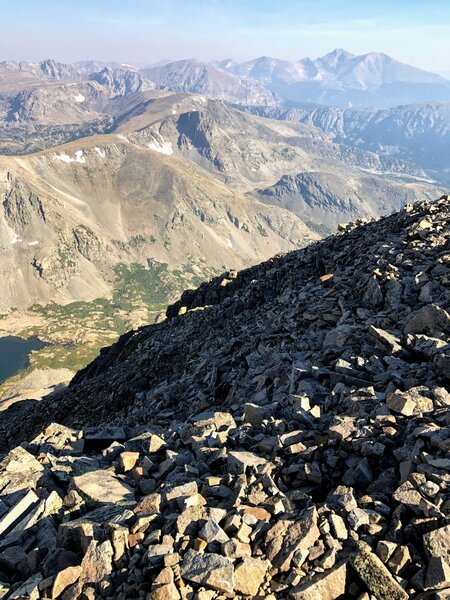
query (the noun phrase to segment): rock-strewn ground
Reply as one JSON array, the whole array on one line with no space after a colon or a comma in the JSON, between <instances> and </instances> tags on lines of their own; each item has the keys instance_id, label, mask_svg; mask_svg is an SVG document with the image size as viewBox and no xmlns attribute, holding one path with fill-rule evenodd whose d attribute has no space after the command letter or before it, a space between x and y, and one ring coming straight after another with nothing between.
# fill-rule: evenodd
<instances>
[{"instance_id":1,"label":"rock-strewn ground","mask_svg":"<svg viewBox=\"0 0 450 600\"><path fill-rule=\"evenodd\" d=\"M450 312L450 199L446 197L434 203L416 205L392 216L359 226L349 225L335 237L239 273L231 272L184 296L168 310L168 321L127 334L76 377L66 393L41 401L20 403L4 413L0 427L5 455L0 465L0 576L7 598L129 598L209 600L227 598L361 599L450 598Z\"/></svg>"}]
</instances>

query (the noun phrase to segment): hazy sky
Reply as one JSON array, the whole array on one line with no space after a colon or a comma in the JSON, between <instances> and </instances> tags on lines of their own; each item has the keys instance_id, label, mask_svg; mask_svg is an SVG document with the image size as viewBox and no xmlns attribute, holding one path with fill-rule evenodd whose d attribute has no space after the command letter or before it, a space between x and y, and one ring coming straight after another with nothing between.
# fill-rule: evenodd
<instances>
[{"instance_id":1,"label":"hazy sky","mask_svg":"<svg viewBox=\"0 0 450 600\"><path fill-rule=\"evenodd\" d=\"M339 46L355 53L382 51L404 61L429 70L450 70L450 0L134 0L0 0L0 60L41 60L49 57L68 62L91 59L149 64L164 59L197 58L207 60L231 57L239 61L265 55L294 60L307 56L317 57Z\"/></svg>"}]
</instances>

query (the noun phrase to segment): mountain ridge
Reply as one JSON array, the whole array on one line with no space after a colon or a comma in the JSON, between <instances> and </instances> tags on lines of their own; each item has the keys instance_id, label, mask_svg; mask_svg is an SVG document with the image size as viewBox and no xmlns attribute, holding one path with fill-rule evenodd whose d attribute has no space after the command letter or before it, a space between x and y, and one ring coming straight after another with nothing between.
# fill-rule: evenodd
<instances>
[{"instance_id":1,"label":"mountain ridge","mask_svg":"<svg viewBox=\"0 0 450 600\"><path fill-rule=\"evenodd\" d=\"M334 104L343 107L372 104L381 107L404 103L404 99L409 97L409 103L424 101L450 101L450 83L440 75L405 64L381 52L371 52L361 55L355 55L342 49L336 49L317 59L304 58L297 61L282 60L265 56L241 63L230 60L208 62L189 59L174 61L163 61L157 65L143 68L127 65L97 61L87 61L66 65L50 59L37 63L7 61L0 64L0 84L5 72L19 71L30 78L52 80L100 80L116 94L121 94L127 85L132 89L147 89L155 86L177 92L204 93L212 98L245 105L277 106L283 101L307 103ZM99 75L106 70L111 74L107 77Z\"/></svg>"},{"instance_id":2,"label":"mountain ridge","mask_svg":"<svg viewBox=\"0 0 450 600\"><path fill-rule=\"evenodd\" d=\"M266 87L271 72L287 70L292 81L313 76L319 67L330 81L344 72L356 57L342 50L321 57L322 66L308 60L295 65L263 57L253 76L267 77L263 84L245 74L233 75L236 63L207 64L193 60L165 62L145 70L132 65L87 61L66 65L50 59L37 63L0 62L0 152L10 158L1 159L0 189L4 199L0 219L0 241L3 259L0 279L4 284L0 316L2 333L22 337L37 335L49 345L30 356L29 382L50 381L46 369L59 367L77 370L125 329L157 319L176 292L226 268L241 268L280 251L287 251L332 232L341 222L390 212L413 200L434 198L443 192L436 172L404 160L411 157L403 146L396 152L360 143L336 144L340 139L321 122L302 124L299 109L288 109L290 103ZM1 386L0 397L10 401L39 391L20 391L22 371L13 382ZM255 118L248 113L259 112L278 120ZM36 372L45 372L45 378L33 377ZM174 89L197 93L176 94ZM152 68L156 83L148 77Z\"/></svg>"}]
</instances>

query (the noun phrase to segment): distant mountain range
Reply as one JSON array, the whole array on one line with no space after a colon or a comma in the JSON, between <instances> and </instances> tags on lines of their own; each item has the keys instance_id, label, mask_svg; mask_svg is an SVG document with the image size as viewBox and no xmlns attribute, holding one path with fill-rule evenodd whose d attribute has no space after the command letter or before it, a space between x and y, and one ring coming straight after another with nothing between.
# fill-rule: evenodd
<instances>
[{"instance_id":1,"label":"distant mountain range","mask_svg":"<svg viewBox=\"0 0 450 600\"><path fill-rule=\"evenodd\" d=\"M334 142L352 146L370 151L386 157L394 157L414 163L445 184L450 185L450 164L448 158L450 154L450 103L433 103L402 105L386 109L362 108L341 109L341 108L324 106L316 108L279 108L271 109L260 107L252 109L258 115L312 125L330 134Z\"/></svg>"},{"instance_id":2,"label":"distant mountain range","mask_svg":"<svg viewBox=\"0 0 450 600\"><path fill-rule=\"evenodd\" d=\"M279 103L271 91L255 79L241 77L232 72L211 64L207 64L196 60L183 60L146 69L141 72L160 89L171 90L177 92L200 93L212 98L238 104L251 105L274 106Z\"/></svg>"},{"instance_id":3,"label":"distant mountain range","mask_svg":"<svg viewBox=\"0 0 450 600\"><path fill-rule=\"evenodd\" d=\"M34 150L88 135L112 131L128 109L136 112L139 102L134 95L151 90L181 93L200 94L261 116L307 123L326 131L335 142L350 145L415 163L443 183L450 181L447 157L450 150L450 81L441 76L402 63L382 53L373 53L357 56L341 49L336 50L316 59L305 58L295 62L264 57L241 63L228 59L209 64L192 59L177 61L163 61L146 69L126 64L85 61L67 65L51 60L35 63L11 61L0 63L0 152L7 154Z\"/></svg>"},{"instance_id":4,"label":"distant mountain range","mask_svg":"<svg viewBox=\"0 0 450 600\"><path fill-rule=\"evenodd\" d=\"M341 49L337 49L322 57L315 59L305 58L295 62L266 57L261 57L254 60L238 64L228 61L221 61L218 66L238 76L257 82L287 102L302 103L330 104L342 107L358 105L367 105L381 107L409 102L438 101L450 100L450 82L438 75L402 63L382 53L370 53L358 56Z\"/></svg>"},{"instance_id":5,"label":"distant mountain range","mask_svg":"<svg viewBox=\"0 0 450 600\"><path fill-rule=\"evenodd\" d=\"M344 108L355 106L371 106L381 108L408 103L438 101L450 101L450 81L438 74L428 72L400 62L382 53L375 52L362 55L355 55L342 49L337 49L317 59L304 58L296 62L269 57L261 57L240 64L230 59L216 61L213 65L193 60L186 60L162 63L142 71L157 87L186 92L205 93L211 97L241 104L269 106L284 104L290 106L313 104L338 106Z\"/></svg>"},{"instance_id":6,"label":"distant mountain range","mask_svg":"<svg viewBox=\"0 0 450 600\"><path fill-rule=\"evenodd\" d=\"M17 86L29 86L35 79L60 80L90 80L102 83L114 94L122 94L154 88L191 93L202 93L212 98L238 104L267 106L316 104L342 107L367 106L382 108L403 104L450 101L450 81L441 75L425 71L398 61L383 53L373 52L362 55L355 55L342 49L337 49L317 59L304 58L296 62L263 56L240 64L230 59L207 63L192 59L173 61L163 61L151 67L139 68L132 65L88 61L65 65L49 59L40 63L18 62L0 62L0 87L11 81Z\"/></svg>"}]
</instances>

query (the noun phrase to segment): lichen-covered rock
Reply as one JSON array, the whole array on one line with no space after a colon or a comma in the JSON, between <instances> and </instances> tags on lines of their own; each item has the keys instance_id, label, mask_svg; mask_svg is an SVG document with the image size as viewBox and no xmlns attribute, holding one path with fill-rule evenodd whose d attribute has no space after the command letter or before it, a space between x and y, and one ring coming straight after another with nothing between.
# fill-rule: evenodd
<instances>
[{"instance_id":1,"label":"lichen-covered rock","mask_svg":"<svg viewBox=\"0 0 450 600\"><path fill-rule=\"evenodd\" d=\"M408 594L405 591L398 583L380 559L371 551L369 546L363 542L359 542L357 551L351 558L351 564L353 568L372 594L379 600L404 600L408 598Z\"/></svg>"}]
</instances>

